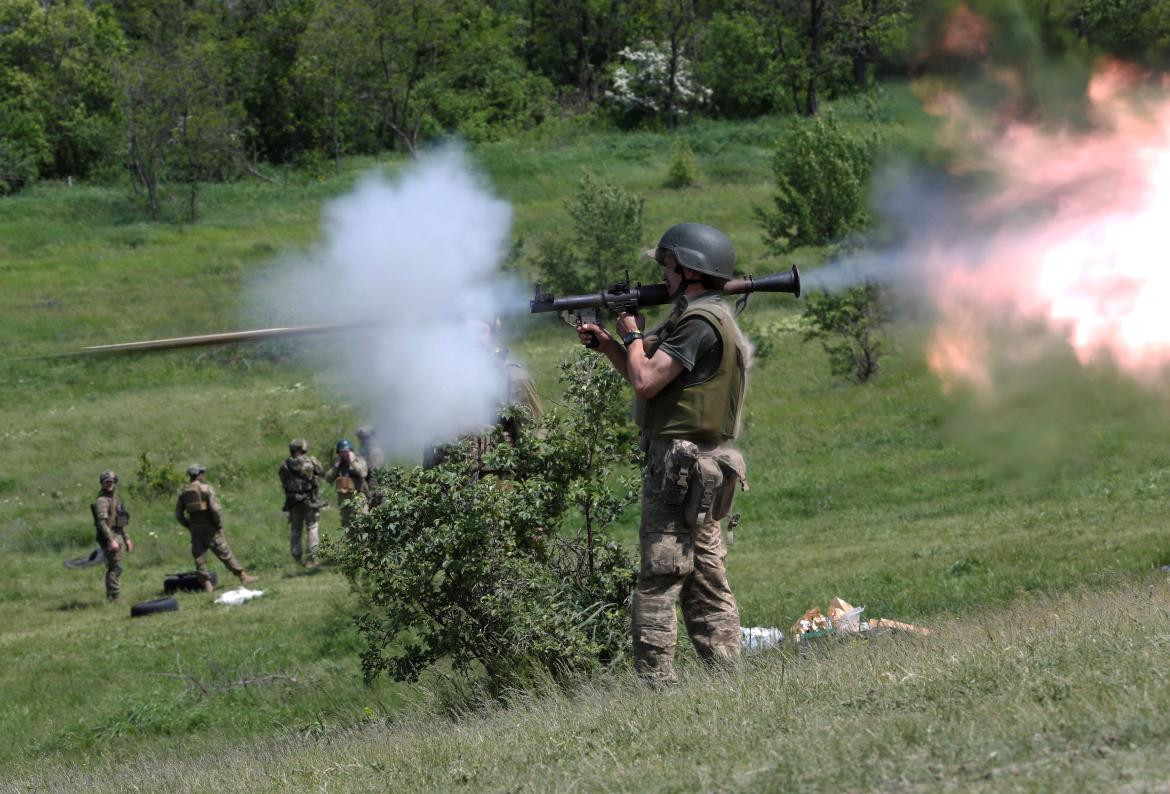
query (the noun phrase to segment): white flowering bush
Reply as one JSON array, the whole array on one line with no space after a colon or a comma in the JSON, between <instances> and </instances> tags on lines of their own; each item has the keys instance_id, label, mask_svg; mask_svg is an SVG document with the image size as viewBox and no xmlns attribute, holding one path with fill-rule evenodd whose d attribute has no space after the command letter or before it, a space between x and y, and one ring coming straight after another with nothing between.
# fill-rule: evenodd
<instances>
[{"instance_id":1,"label":"white flowering bush","mask_svg":"<svg viewBox=\"0 0 1170 794\"><path fill-rule=\"evenodd\" d=\"M637 50L627 46L618 53L619 62L612 72L610 88L606 90L604 97L607 103L616 108L631 122L636 123L659 116L667 111L670 85L670 52L668 47L647 40L641 42ZM699 83L693 74L689 60L679 53L674 78L674 95L675 113L681 116L706 104L713 92Z\"/></svg>"}]
</instances>

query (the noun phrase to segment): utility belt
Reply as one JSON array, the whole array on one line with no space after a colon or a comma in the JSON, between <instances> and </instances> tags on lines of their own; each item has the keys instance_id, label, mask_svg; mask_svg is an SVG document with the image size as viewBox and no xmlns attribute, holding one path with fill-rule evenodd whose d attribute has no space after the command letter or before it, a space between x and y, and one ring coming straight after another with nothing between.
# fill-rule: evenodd
<instances>
[{"instance_id":1,"label":"utility belt","mask_svg":"<svg viewBox=\"0 0 1170 794\"><path fill-rule=\"evenodd\" d=\"M719 521L729 514L738 487L745 492L749 490L746 475L746 462L738 450L719 444L705 444L679 438L657 438L645 443L651 473L656 472L661 465L661 478L652 484L668 506L682 506L684 522L692 529L712 521Z\"/></svg>"}]
</instances>

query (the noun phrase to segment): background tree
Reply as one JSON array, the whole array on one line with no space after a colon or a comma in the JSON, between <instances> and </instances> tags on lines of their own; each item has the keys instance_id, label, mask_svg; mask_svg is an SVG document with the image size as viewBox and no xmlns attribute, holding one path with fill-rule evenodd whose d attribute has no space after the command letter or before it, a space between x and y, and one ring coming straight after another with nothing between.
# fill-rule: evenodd
<instances>
[{"instance_id":1,"label":"background tree","mask_svg":"<svg viewBox=\"0 0 1170 794\"><path fill-rule=\"evenodd\" d=\"M161 15L149 40L140 42L134 54L119 69L128 162L137 184L146 191L149 216L157 220L160 208L160 186L169 179L188 185L188 218L193 221L197 215L198 186L200 182L228 177L241 156L240 128L242 108L229 94L226 83L227 72L220 42L215 37L215 20L186 10L179 1L173 4L173 14Z\"/></svg>"},{"instance_id":2,"label":"background tree","mask_svg":"<svg viewBox=\"0 0 1170 794\"><path fill-rule=\"evenodd\" d=\"M551 237L540 242L533 263L547 285L555 290L571 293L591 292L605 287L630 270L635 274L649 270L639 262L637 254L642 242L642 223L644 200L607 181L600 181L587 170L582 177L577 194L564 204L573 224L571 234Z\"/></svg>"},{"instance_id":3,"label":"background tree","mask_svg":"<svg viewBox=\"0 0 1170 794\"><path fill-rule=\"evenodd\" d=\"M11 192L41 176L83 178L116 161L118 120L113 65L124 53L124 39L115 19L104 8L94 12L81 0L42 3L31 0L0 0L0 193Z\"/></svg>"},{"instance_id":4,"label":"background tree","mask_svg":"<svg viewBox=\"0 0 1170 794\"><path fill-rule=\"evenodd\" d=\"M319 104L327 129L326 138L333 157L335 170L340 172L340 160L343 149L342 126L357 114L351 104L364 96L363 89L368 83L368 65L374 60L375 52L370 45L369 31L373 28L374 20L370 7L364 0L338 0L317 5L308 20L298 53L295 73L308 92Z\"/></svg>"}]
</instances>

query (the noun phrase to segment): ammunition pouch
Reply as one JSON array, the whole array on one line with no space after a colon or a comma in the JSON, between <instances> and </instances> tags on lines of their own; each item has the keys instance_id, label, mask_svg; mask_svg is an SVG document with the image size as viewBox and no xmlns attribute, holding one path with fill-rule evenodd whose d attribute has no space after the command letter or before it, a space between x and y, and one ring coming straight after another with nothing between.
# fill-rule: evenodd
<instances>
[{"instance_id":1,"label":"ammunition pouch","mask_svg":"<svg viewBox=\"0 0 1170 794\"><path fill-rule=\"evenodd\" d=\"M342 475L337 477L334 484L335 489L339 496L349 496L355 493L357 489L354 479L351 477Z\"/></svg>"},{"instance_id":2,"label":"ammunition pouch","mask_svg":"<svg viewBox=\"0 0 1170 794\"><path fill-rule=\"evenodd\" d=\"M729 447L717 447L713 449L701 449L695 442L674 438L664 453L662 479L658 486L664 503L671 506L682 506L684 522L692 528L724 518L730 511L738 485L744 491L748 490L746 475L746 463L741 453Z\"/></svg>"},{"instance_id":3,"label":"ammunition pouch","mask_svg":"<svg viewBox=\"0 0 1170 794\"><path fill-rule=\"evenodd\" d=\"M130 522L130 513L120 501L117 506L115 515L114 526L116 529L123 530L127 527Z\"/></svg>"},{"instance_id":4,"label":"ammunition pouch","mask_svg":"<svg viewBox=\"0 0 1170 794\"><path fill-rule=\"evenodd\" d=\"M664 503L671 506L682 505L686 499L690 484L690 479L696 463L701 454L697 445L693 442L680 439L673 439L665 451L663 460L662 479L659 488Z\"/></svg>"},{"instance_id":5,"label":"ammunition pouch","mask_svg":"<svg viewBox=\"0 0 1170 794\"><path fill-rule=\"evenodd\" d=\"M719 447L713 450L701 452L696 460L689 479L689 485L683 507L684 519L688 526L694 528L713 521L718 521L729 514L738 487L745 492L749 489L746 478L746 463L741 453L728 447Z\"/></svg>"}]
</instances>

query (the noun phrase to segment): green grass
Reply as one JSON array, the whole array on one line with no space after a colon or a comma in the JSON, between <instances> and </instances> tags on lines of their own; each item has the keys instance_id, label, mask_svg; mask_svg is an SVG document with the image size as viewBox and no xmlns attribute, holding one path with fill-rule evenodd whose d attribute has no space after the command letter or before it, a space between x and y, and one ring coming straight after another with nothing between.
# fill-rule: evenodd
<instances>
[{"instance_id":1,"label":"green grass","mask_svg":"<svg viewBox=\"0 0 1170 794\"><path fill-rule=\"evenodd\" d=\"M1166 778L1165 733L1153 716L1166 702L1166 585L1150 578L1170 557L1164 510L1170 490L1170 428L1160 401L1106 372L1086 373L1062 359L989 405L967 395L946 396L922 362L923 327L909 321L894 330L896 351L879 380L860 388L831 377L821 348L782 331L752 373L744 438L751 491L736 502L744 518L726 562L746 625L787 626L806 609L839 595L878 613L941 628L939 639L848 648L816 660L759 659L723 679L693 669L677 692L646 692L623 680L593 682L576 694L527 696L508 710L447 721L426 705L426 690L362 681L347 585L331 570L305 577L290 563L276 470L290 438L304 435L318 452L362 421L326 371L300 362L287 342L106 359L36 358L85 345L245 326L242 287L282 255L313 243L322 202L345 191L374 161L351 160L341 175L209 186L197 224L148 224L122 189L48 184L0 202L0 440L0 733L19 738L0 745L0 788L157 788L159 780L186 789L383 788L390 779L427 787L632 789L654 780L660 789L936 787L1057 788L1111 784L1128 764L1136 785ZM704 123L684 130L699 162L700 186L666 190L671 145L667 135L602 133L555 127L472 152L500 194L512 201L525 250L566 224L562 207L586 166L646 198L646 238L684 217L725 227L752 273L783 268L767 258L751 208L769 200L769 151L789 120L743 123ZM142 455L154 466L203 462L224 503L228 540L267 595L238 609L213 606L203 596L183 596L179 612L137 621L103 602L100 568L70 572L60 563L93 547L89 508L101 469L119 471L136 542L123 579L127 604L157 595L164 574L191 567L186 533L173 521L173 497L146 498L131 487ZM574 350L570 329L551 321L530 323L515 345L550 404L556 402L555 364ZM767 328L799 311L791 297L756 297L748 311ZM863 102L838 107L845 124L867 124ZM295 679L219 691L217 686L275 675ZM637 518L631 512L614 534L632 544ZM336 511L325 511L323 533L336 533Z\"/></svg>"}]
</instances>

